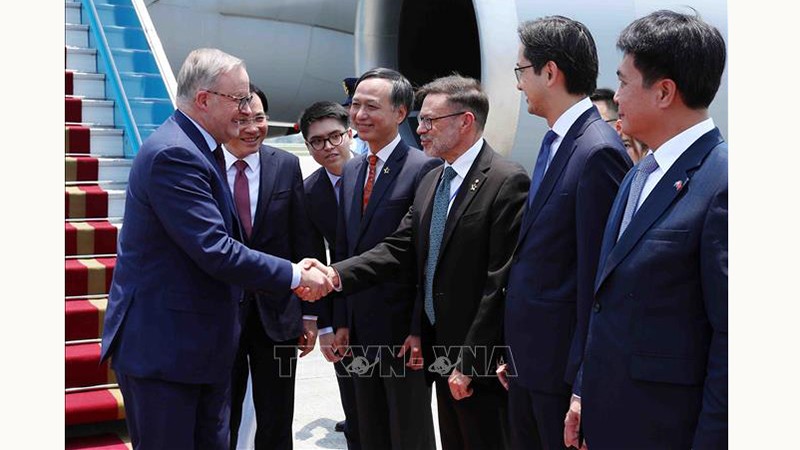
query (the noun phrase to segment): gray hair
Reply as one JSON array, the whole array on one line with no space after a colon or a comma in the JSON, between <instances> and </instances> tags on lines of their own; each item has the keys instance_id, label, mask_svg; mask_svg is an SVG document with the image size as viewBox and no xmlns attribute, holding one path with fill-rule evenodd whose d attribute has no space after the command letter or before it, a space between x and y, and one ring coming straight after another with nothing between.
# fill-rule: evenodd
<instances>
[{"instance_id":1,"label":"gray hair","mask_svg":"<svg viewBox=\"0 0 800 450\"><path fill-rule=\"evenodd\" d=\"M245 68L244 61L220 50L211 48L200 48L192 51L185 60L177 76L177 100L179 105L193 102L197 91L213 87L219 76L239 67Z\"/></svg>"}]
</instances>

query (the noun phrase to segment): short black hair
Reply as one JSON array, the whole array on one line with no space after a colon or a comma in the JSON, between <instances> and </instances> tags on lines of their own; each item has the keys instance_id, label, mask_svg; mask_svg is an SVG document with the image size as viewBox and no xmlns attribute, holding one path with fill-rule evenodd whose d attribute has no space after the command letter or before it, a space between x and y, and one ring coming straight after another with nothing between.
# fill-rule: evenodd
<instances>
[{"instance_id":1,"label":"short black hair","mask_svg":"<svg viewBox=\"0 0 800 450\"><path fill-rule=\"evenodd\" d=\"M550 16L524 22L518 27L518 34L521 42L524 47L523 53L526 59L530 61L536 74L540 73L545 64L552 60L565 75L567 92L574 95L590 95L595 91L598 72L598 60L595 42L587 27L583 23L561 16Z\"/></svg>"},{"instance_id":2,"label":"short black hair","mask_svg":"<svg viewBox=\"0 0 800 450\"><path fill-rule=\"evenodd\" d=\"M264 113L268 115L269 106L267 98L265 93L257 86L250 82L249 87L250 93L257 95L261 101L264 109Z\"/></svg>"},{"instance_id":3,"label":"short black hair","mask_svg":"<svg viewBox=\"0 0 800 450\"><path fill-rule=\"evenodd\" d=\"M471 112L475 117L477 125L479 130L483 130L488 116L489 108L489 101L488 97L477 80L456 74L450 76L438 78L426 84L419 89L416 95L417 99L417 104L421 105L427 95L434 94L444 94L447 98L448 102L457 105L466 110Z\"/></svg>"},{"instance_id":4,"label":"short black hair","mask_svg":"<svg viewBox=\"0 0 800 450\"><path fill-rule=\"evenodd\" d=\"M414 93L411 83L400 73L391 69L381 67L377 67L370 70L361 75L355 84L354 91L361 82L367 79L376 78L390 80L392 87L390 98L392 104L394 108L399 108L401 105L406 107L406 114L410 113L413 107Z\"/></svg>"},{"instance_id":5,"label":"short black hair","mask_svg":"<svg viewBox=\"0 0 800 450\"><path fill-rule=\"evenodd\" d=\"M613 112L616 116L618 113L618 104L614 100L615 91L611 89L607 88L597 88L591 96L590 94L590 100L593 102L604 102L608 110Z\"/></svg>"},{"instance_id":6,"label":"short black hair","mask_svg":"<svg viewBox=\"0 0 800 450\"><path fill-rule=\"evenodd\" d=\"M726 58L725 42L719 30L703 21L698 15L689 15L667 10L659 10L634 21L623 30L617 42L617 48L633 58L633 64L642 75L644 86L648 87L660 79L671 79L675 83L684 103L690 108L697 109L707 108L713 100L719 88Z\"/></svg>"},{"instance_id":7,"label":"short black hair","mask_svg":"<svg viewBox=\"0 0 800 450\"><path fill-rule=\"evenodd\" d=\"M331 118L337 120L346 130L349 126L349 116L347 110L340 104L330 101L321 101L313 104L304 110L299 121L300 130L305 140L308 138L308 130L311 124L316 121L327 118Z\"/></svg>"}]
</instances>

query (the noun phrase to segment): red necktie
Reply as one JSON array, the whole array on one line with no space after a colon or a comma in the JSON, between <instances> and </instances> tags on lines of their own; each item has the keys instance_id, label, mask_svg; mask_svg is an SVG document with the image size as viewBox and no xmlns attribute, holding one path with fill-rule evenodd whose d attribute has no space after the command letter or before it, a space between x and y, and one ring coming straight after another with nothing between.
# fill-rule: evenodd
<instances>
[{"instance_id":1,"label":"red necktie","mask_svg":"<svg viewBox=\"0 0 800 450\"><path fill-rule=\"evenodd\" d=\"M247 237L250 238L252 231L252 224L250 204L249 183L247 178L244 172L248 165L244 160L237 160L234 164L237 171L235 176L234 185L234 199L239 219Z\"/></svg>"},{"instance_id":2,"label":"red necktie","mask_svg":"<svg viewBox=\"0 0 800 450\"><path fill-rule=\"evenodd\" d=\"M369 164L369 168L367 180L366 184L364 188L363 200L362 209L362 214L366 210L372 191L376 176L376 170L377 156L373 155L368 155Z\"/></svg>"}]
</instances>

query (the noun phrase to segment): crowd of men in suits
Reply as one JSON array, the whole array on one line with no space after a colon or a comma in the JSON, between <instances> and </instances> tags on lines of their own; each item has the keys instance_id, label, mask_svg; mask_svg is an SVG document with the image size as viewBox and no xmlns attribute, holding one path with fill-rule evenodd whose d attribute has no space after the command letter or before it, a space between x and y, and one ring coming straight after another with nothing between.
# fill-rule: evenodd
<instances>
[{"instance_id":1,"label":"crowd of men in suits","mask_svg":"<svg viewBox=\"0 0 800 450\"><path fill-rule=\"evenodd\" d=\"M322 166L303 181L297 156L261 143L268 132L268 97L250 82L242 60L215 49L197 49L188 56L178 75L178 111L145 141L133 164L102 343L103 359L110 357L125 400L127 422L134 449L235 449L249 373L257 423L255 444L258 449L291 449L296 357L312 351L318 336L323 357L335 364L349 449L435 449L436 445L430 401L435 388L442 449L557 449L569 447L600 449L727 449L727 146L707 112L724 70L726 51L720 32L693 15L660 10L630 23L619 38L618 134L592 103L598 72L597 51L590 31L579 22L557 15L521 23L515 75L529 112L548 124L532 173L494 151L483 135L490 101L477 80L455 75L435 79L416 90L398 71L376 67L357 78L348 108L325 100L305 109L298 125L311 155ZM423 152L410 146L398 133L416 102L419 107L417 131ZM363 154L352 156L353 128L369 149ZM645 151L627 152L619 133L641 142Z\"/></svg>"}]
</instances>

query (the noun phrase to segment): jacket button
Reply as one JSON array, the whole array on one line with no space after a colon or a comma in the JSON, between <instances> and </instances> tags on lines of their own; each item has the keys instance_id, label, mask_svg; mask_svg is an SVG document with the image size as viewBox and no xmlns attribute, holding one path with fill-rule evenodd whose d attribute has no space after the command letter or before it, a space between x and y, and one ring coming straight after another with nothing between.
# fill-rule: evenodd
<instances>
[{"instance_id":1,"label":"jacket button","mask_svg":"<svg viewBox=\"0 0 800 450\"><path fill-rule=\"evenodd\" d=\"M504 288L501 288L501 292L503 296L506 296L506 287L502 287Z\"/></svg>"},{"instance_id":2,"label":"jacket button","mask_svg":"<svg viewBox=\"0 0 800 450\"><path fill-rule=\"evenodd\" d=\"M597 313L599 312L601 308L601 304L599 302L595 302L593 305L593 310L596 314Z\"/></svg>"}]
</instances>

